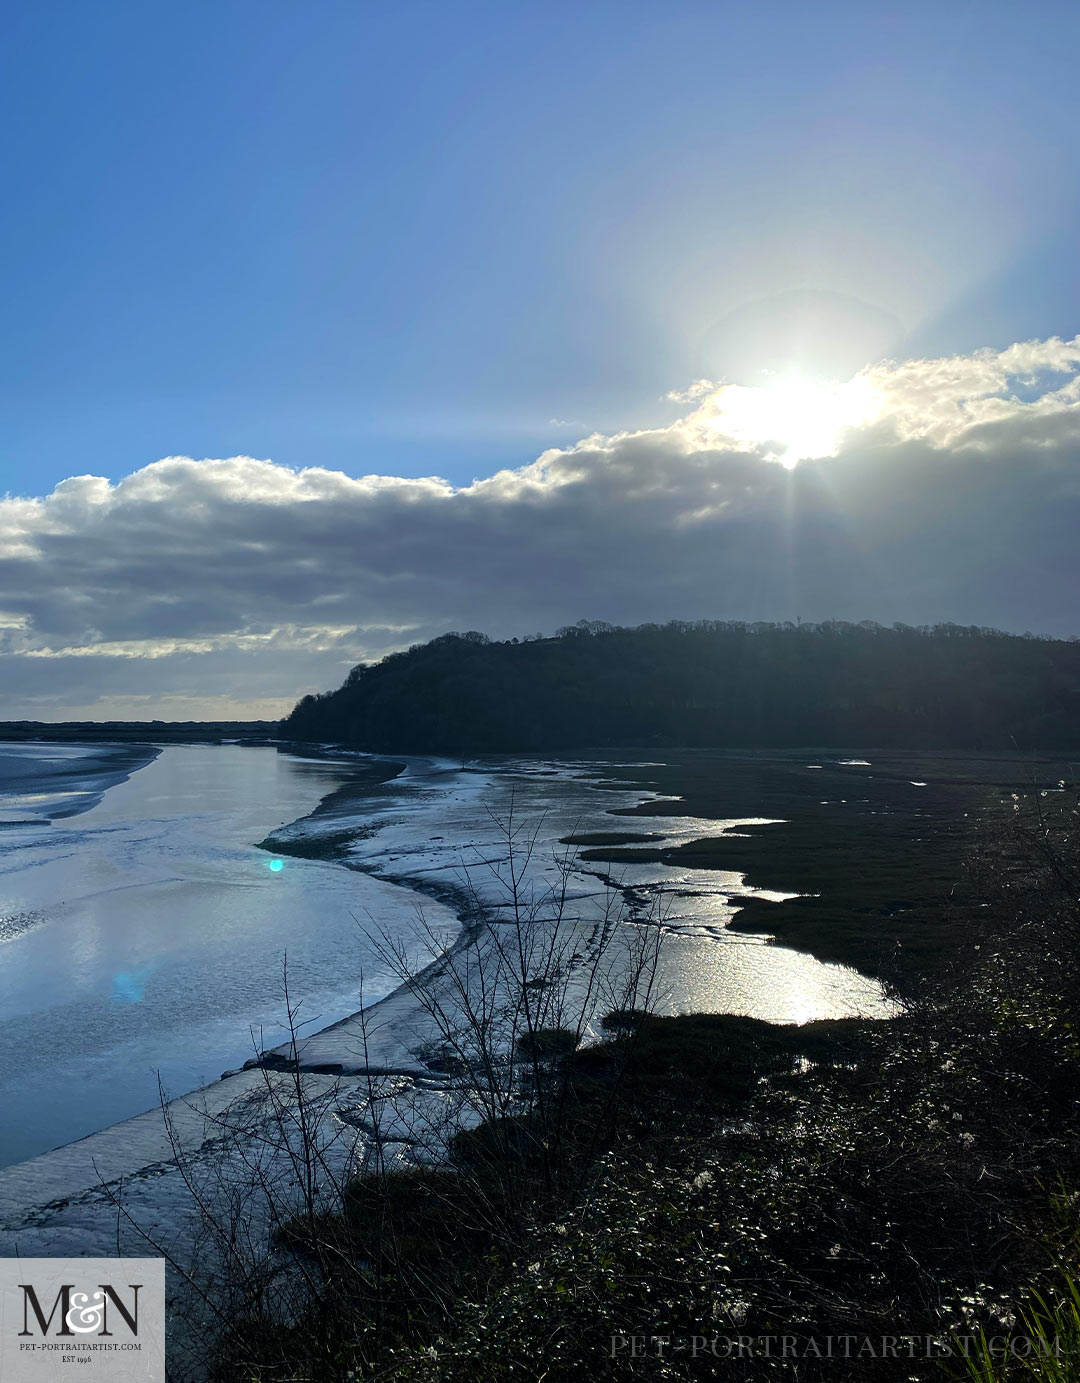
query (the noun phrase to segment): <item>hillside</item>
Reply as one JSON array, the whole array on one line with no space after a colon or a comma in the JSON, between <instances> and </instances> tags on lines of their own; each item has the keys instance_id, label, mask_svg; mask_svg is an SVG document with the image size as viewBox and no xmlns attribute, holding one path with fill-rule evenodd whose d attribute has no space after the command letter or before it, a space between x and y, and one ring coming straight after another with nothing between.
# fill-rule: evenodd
<instances>
[{"instance_id":1,"label":"hillside","mask_svg":"<svg viewBox=\"0 0 1080 1383\"><path fill-rule=\"evenodd\" d=\"M775 624L702 621L620 628L584 621L551 637L493 642L481 633L449 634L353 670L338 690L302 699L282 724L282 734L301 740L342 742L370 751L472 753L650 745L722 746L863 745L905 748L1066 748L1080 744L1080 642L1043 639L957 625L883 627L871 623Z\"/></svg>"}]
</instances>

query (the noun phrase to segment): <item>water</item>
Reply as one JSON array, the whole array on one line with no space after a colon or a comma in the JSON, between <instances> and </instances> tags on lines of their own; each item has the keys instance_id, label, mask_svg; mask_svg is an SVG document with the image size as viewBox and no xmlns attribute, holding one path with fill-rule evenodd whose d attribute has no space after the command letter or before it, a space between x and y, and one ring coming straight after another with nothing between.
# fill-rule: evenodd
<instances>
[{"instance_id":1,"label":"water","mask_svg":"<svg viewBox=\"0 0 1080 1383\"><path fill-rule=\"evenodd\" d=\"M575 831L619 828L655 833L670 844L740 825L675 816L612 818L606 812L640 802L644 794L598 781L596 762L499 759L477 772L440 760L408 759L405 774L381 786L356 781L357 759L311 760L266 747L167 746L149 763L142 747L0 745L0 765L16 763L4 785L7 824L0 834L0 1166L19 1161L154 1106L160 1079L171 1095L193 1089L285 1038L282 968L287 954L290 993L309 1032L336 1021L392 988L396 981L369 938L374 928L391 937L414 936L417 906L443 937L457 933L455 897L468 882L492 902L499 902L498 862L506 848L501 825L512 815L534 847L525 886L538 892L559 877L553 857L560 837ZM738 873L637 864L617 872L629 927L653 924L659 891L666 939L658 1006L669 1011L712 1010L786 1021L888 1011L878 986L856 972L725 930L738 901L752 893ZM571 872L568 906L583 918L610 905L601 867L578 863ZM361 828L345 862L297 857L296 849L319 850L327 837ZM272 832L278 853L254 846Z\"/></svg>"},{"instance_id":2,"label":"water","mask_svg":"<svg viewBox=\"0 0 1080 1383\"><path fill-rule=\"evenodd\" d=\"M283 1037L282 965L287 953L291 996L302 1003L301 1018L322 1026L360 1007L360 973L371 998L386 991L392 979L365 945L355 917L369 909L388 919L412 917L412 897L405 891L327 863L290 859L273 871L271 856L254 846L270 829L310 810L348 777L348 766L307 761L266 748L171 746L82 814L38 826L6 827L0 837L0 918L6 918L8 940L0 943L0 1166L23 1159L153 1106L158 1101L158 1074L172 1095L198 1087Z\"/></svg>"}]
</instances>

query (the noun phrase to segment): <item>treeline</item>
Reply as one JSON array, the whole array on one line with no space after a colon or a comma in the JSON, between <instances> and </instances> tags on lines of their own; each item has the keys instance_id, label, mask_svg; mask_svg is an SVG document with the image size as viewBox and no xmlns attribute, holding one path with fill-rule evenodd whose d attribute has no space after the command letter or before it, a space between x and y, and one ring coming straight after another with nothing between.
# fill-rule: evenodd
<instances>
[{"instance_id":1,"label":"treeline","mask_svg":"<svg viewBox=\"0 0 1080 1383\"><path fill-rule=\"evenodd\" d=\"M301 740L342 742L374 752L505 752L648 745L719 746L867 745L902 748L1066 748L1080 743L1080 642L1012 635L994 629L953 625L884 627L871 622L806 624L678 621L627 628L583 620L549 638L538 635L496 643L477 631L448 634L352 670L338 690L304 697L282 724L283 734Z\"/></svg>"}]
</instances>

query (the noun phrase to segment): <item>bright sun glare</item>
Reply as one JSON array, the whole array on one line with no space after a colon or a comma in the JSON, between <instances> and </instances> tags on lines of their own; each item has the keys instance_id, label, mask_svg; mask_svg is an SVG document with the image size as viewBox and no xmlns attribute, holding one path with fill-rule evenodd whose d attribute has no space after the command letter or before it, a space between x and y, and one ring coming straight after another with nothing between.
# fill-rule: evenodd
<instances>
[{"instance_id":1,"label":"bright sun glare","mask_svg":"<svg viewBox=\"0 0 1080 1383\"><path fill-rule=\"evenodd\" d=\"M767 449L784 467L793 468L800 460L835 455L845 430L870 422L878 410L874 388L864 376L857 376L843 383L815 383L792 377L763 387L731 385L721 387L711 399L707 425L740 444Z\"/></svg>"}]
</instances>

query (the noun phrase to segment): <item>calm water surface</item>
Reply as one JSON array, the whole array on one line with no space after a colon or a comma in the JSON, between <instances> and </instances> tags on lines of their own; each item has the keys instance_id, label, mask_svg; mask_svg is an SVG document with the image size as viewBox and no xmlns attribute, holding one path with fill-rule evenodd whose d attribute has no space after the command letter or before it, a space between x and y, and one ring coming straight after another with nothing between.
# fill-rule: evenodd
<instances>
[{"instance_id":1,"label":"calm water surface","mask_svg":"<svg viewBox=\"0 0 1080 1383\"><path fill-rule=\"evenodd\" d=\"M6 826L0 834L0 1010L0 1165L23 1159L155 1105L159 1076L173 1095L195 1088L253 1055L252 1029L260 1046L282 1040L282 964L287 952L291 994L304 1000L301 1017L322 1026L359 1008L361 967L369 996L384 992L390 981L357 931L357 912L412 914L407 892L328 863L290 859L275 871L270 855L254 846L269 830L310 811L348 775L346 766L300 759L262 746L169 746L85 813L37 826Z\"/></svg>"}]
</instances>

